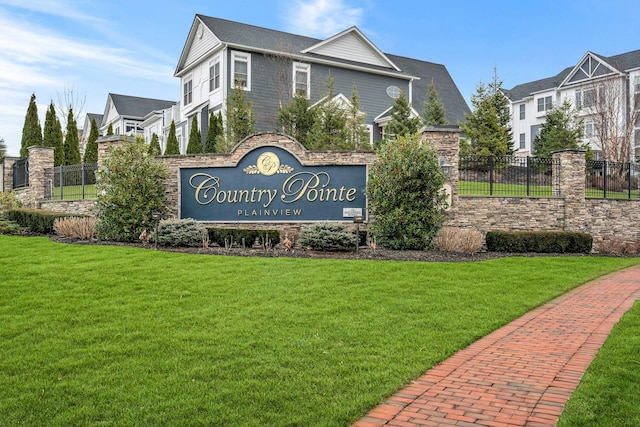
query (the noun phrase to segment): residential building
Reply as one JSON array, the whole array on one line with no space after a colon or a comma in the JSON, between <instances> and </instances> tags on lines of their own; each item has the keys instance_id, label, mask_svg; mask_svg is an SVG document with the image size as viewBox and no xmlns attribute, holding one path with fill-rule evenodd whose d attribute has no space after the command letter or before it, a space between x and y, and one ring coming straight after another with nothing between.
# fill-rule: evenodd
<instances>
[{"instance_id":1,"label":"residential building","mask_svg":"<svg viewBox=\"0 0 640 427\"><path fill-rule=\"evenodd\" d=\"M432 81L446 110L446 117L449 123L458 124L470 110L444 65L385 53L376 47L356 26L322 40L197 14L193 21L174 74L180 79L181 97L179 104L180 120L176 120L177 130L183 135L188 135L194 115L198 115L198 122L202 135L206 137L209 113L225 112L227 99L237 84L241 84L252 104L256 122L256 132L274 131L279 107L288 103L296 93L306 96L312 105L322 99L326 92L325 82L330 74L334 80L334 94L342 106L350 102L352 90L356 87L372 144L381 139L394 101L401 91L405 93L416 115L422 111L427 95L427 87Z\"/></svg>"},{"instance_id":2,"label":"residential building","mask_svg":"<svg viewBox=\"0 0 640 427\"><path fill-rule=\"evenodd\" d=\"M174 101L162 100L115 94L110 93L107 100L103 117L99 130L101 135L106 135L109 127L111 124L114 135L136 135L144 133L143 122L151 126L149 120L154 114L164 116L164 111L173 107L177 103Z\"/></svg>"},{"instance_id":3,"label":"residential building","mask_svg":"<svg viewBox=\"0 0 640 427\"><path fill-rule=\"evenodd\" d=\"M518 85L506 92L511 102L512 126L515 141L516 155L534 155L532 148L534 140L546 118L547 111L567 100L571 103L578 113L578 117L583 123L584 142L590 145L596 157L614 161L633 161L639 156L635 153L640 147L640 72L640 50L608 57L588 52L573 66L564 69L555 76Z\"/></svg>"},{"instance_id":4,"label":"residential building","mask_svg":"<svg viewBox=\"0 0 640 427\"><path fill-rule=\"evenodd\" d=\"M85 117L84 123L81 129L80 128L81 132L79 140L79 146L81 154L84 155L85 150L87 141L90 134L91 128L91 124L92 120L95 120L99 130L102 123L103 115L94 113L87 113ZM98 135L101 135L100 130Z\"/></svg>"}]
</instances>

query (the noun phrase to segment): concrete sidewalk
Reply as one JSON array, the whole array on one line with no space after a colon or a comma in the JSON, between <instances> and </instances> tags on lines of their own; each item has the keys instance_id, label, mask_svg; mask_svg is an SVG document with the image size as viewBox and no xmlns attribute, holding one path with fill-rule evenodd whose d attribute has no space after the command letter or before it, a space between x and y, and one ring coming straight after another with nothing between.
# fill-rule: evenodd
<instances>
[{"instance_id":1,"label":"concrete sidewalk","mask_svg":"<svg viewBox=\"0 0 640 427\"><path fill-rule=\"evenodd\" d=\"M565 404L615 324L640 296L640 265L608 275L588 283L538 308L483 338L439 364L378 406L356 423L353 427L400 426L513 426L546 427L556 425Z\"/></svg>"}]
</instances>

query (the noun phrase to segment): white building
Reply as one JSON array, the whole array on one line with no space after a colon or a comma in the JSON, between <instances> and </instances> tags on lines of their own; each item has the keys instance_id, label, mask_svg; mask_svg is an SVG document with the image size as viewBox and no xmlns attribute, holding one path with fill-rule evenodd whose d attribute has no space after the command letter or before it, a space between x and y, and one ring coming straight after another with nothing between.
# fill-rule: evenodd
<instances>
[{"instance_id":1,"label":"white building","mask_svg":"<svg viewBox=\"0 0 640 427\"><path fill-rule=\"evenodd\" d=\"M638 157L636 150L640 153L640 122L638 122L640 101L640 50L607 57L587 52L576 65L565 69L555 76L518 85L506 92L511 102L512 126L517 156L533 155L532 144L546 118L546 112L567 100L577 109L579 118L583 120L584 128L584 142L589 143L594 152L595 157L618 161L628 149L628 160L633 161Z\"/></svg>"}]
</instances>

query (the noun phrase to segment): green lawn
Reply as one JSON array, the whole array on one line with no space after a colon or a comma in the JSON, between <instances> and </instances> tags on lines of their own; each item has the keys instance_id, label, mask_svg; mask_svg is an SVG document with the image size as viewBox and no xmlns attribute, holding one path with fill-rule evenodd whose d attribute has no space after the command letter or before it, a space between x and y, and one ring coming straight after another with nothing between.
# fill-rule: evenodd
<instances>
[{"instance_id":1,"label":"green lawn","mask_svg":"<svg viewBox=\"0 0 640 427\"><path fill-rule=\"evenodd\" d=\"M640 426L640 301L637 301L614 328L604 345L586 372L580 384L567 404L558 424L559 427L580 426Z\"/></svg>"},{"instance_id":2,"label":"green lawn","mask_svg":"<svg viewBox=\"0 0 640 427\"><path fill-rule=\"evenodd\" d=\"M229 257L170 253L139 248L56 244L45 238L0 236L0 425L201 426L219 425L268 426L347 426L385 398L446 357L529 310L597 276L640 262L636 259L593 257L507 258L475 263L437 263Z\"/></svg>"},{"instance_id":3,"label":"green lawn","mask_svg":"<svg viewBox=\"0 0 640 427\"><path fill-rule=\"evenodd\" d=\"M62 197L61 194L61 187L53 187L53 200L71 200L82 199L83 190L82 185L77 185L73 186L62 186ZM96 192L96 188L95 184L84 185L84 199L94 199L97 197Z\"/></svg>"},{"instance_id":4,"label":"green lawn","mask_svg":"<svg viewBox=\"0 0 640 427\"><path fill-rule=\"evenodd\" d=\"M487 196L491 195L495 196L522 197L527 197L527 185L515 184L494 183L492 189L488 182L460 181L458 189L459 195L476 196ZM553 190L551 186L539 186L531 185L529 188L529 196L536 197L553 197ZM606 195L606 199L629 199L629 195L627 191L620 192L608 191ZM604 191L587 187L585 195L589 198L604 198ZM639 192L636 190L631 192L631 199L636 201L639 197Z\"/></svg>"}]
</instances>

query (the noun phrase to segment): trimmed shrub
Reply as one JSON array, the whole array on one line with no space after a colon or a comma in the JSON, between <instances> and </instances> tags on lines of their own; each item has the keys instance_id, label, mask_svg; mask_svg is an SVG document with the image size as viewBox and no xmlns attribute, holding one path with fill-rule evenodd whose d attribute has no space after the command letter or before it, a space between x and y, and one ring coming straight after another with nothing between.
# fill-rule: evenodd
<instances>
[{"instance_id":1,"label":"trimmed shrub","mask_svg":"<svg viewBox=\"0 0 640 427\"><path fill-rule=\"evenodd\" d=\"M9 191L5 192L0 192L0 216L4 215L6 211L19 208L22 206L21 202L17 199L14 192Z\"/></svg>"},{"instance_id":2,"label":"trimmed shrub","mask_svg":"<svg viewBox=\"0 0 640 427\"><path fill-rule=\"evenodd\" d=\"M86 240L94 239L96 236L96 227L97 219L93 217L67 217L63 218L55 218L53 225L54 230L60 237L72 238Z\"/></svg>"},{"instance_id":3,"label":"trimmed shrub","mask_svg":"<svg viewBox=\"0 0 640 427\"><path fill-rule=\"evenodd\" d=\"M0 217L0 234L15 235L23 234L27 232L27 229L20 226L20 225L13 221L8 220L1 216Z\"/></svg>"},{"instance_id":4,"label":"trimmed shrub","mask_svg":"<svg viewBox=\"0 0 640 427\"><path fill-rule=\"evenodd\" d=\"M317 224L305 226L301 228L299 244L304 247L308 247L314 250L323 251L342 251L342 252L355 250L356 240L355 233L347 229L346 225L335 223L321 223Z\"/></svg>"},{"instance_id":5,"label":"trimmed shrub","mask_svg":"<svg viewBox=\"0 0 640 427\"><path fill-rule=\"evenodd\" d=\"M65 213L56 212L32 209L15 209L7 212L6 216L9 220L14 222L34 233L45 234L54 234L54 219L72 216L81 216L79 215L72 215Z\"/></svg>"},{"instance_id":6,"label":"trimmed shrub","mask_svg":"<svg viewBox=\"0 0 640 427\"><path fill-rule=\"evenodd\" d=\"M483 245L484 241L482 233L475 229L466 229L450 227L441 228L433 241L437 249L444 252L465 253L474 253L480 251Z\"/></svg>"},{"instance_id":7,"label":"trimmed shrub","mask_svg":"<svg viewBox=\"0 0 640 427\"><path fill-rule=\"evenodd\" d=\"M521 232L489 231L486 236L486 242L488 251L523 253L529 252L538 253L591 253L593 242L593 237L589 234L577 232L554 231L542 232Z\"/></svg>"},{"instance_id":8,"label":"trimmed shrub","mask_svg":"<svg viewBox=\"0 0 640 427\"><path fill-rule=\"evenodd\" d=\"M272 248L280 242L280 233L276 230L239 229L215 228L207 228L210 243L214 243L221 247L225 247L225 245L232 245L236 247L241 246L244 238L245 247L250 248L257 242L260 246L265 246L268 242Z\"/></svg>"},{"instance_id":9,"label":"trimmed shrub","mask_svg":"<svg viewBox=\"0 0 640 427\"><path fill-rule=\"evenodd\" d=\"M208 235L207 230L203 225L192 219L171 219L160 221L158 228L158 242L160 245L176 247L196 247L201 246L208 241ZM154 233L151 233L152 239L154 238Z\"/></svg>"}]
</instances>

